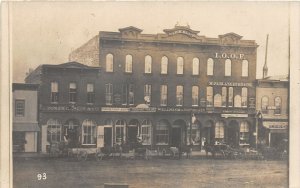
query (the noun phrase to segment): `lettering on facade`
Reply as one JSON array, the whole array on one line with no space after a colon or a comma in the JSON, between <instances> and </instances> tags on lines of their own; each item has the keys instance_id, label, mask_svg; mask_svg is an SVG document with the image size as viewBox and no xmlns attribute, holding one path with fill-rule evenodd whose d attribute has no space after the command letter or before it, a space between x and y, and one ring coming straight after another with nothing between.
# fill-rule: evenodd
<instances>
[{"instance_id":1,"label":"lettering on facade","mask_svg":"<svg viewBox=\"0 0 300 188\"><path fill-rule=\"evenodd\" d=\"M264 126L268 127L266 128L275 129L287 129L288 123L289 122L264 122Z\"/></svg>"},{"instance_id":2,"label":"lettering on facade","mask_svg":"<svg viewBox=\"0 0 300 188\"><path fill-rule=\"evenodd\" d=\"M241 54L225 53L217 53L216 51L215 56L215 58L222 59L244 59L245 57L245 55L241 53Z\"/></svg>"},{"instance_id":3,"label":"lettering on facade","mask_svg":"<svg viewBox=\"0 0 300 188\"><path fill-rule=\"evenodd\" d=\"M161 112L205 112L205 108L199 108L195 109L191 108L185 108L169 107L160 107L156 109L158 110L156 111Z\"/></svg>"},{"instance_id":4,"label":"lettering on facade","mask_svg":"<svg viewBox=\"0 0 300 188\"><path fill-rule=\"evenodd\" d=\"M208 85L213 86L226 86L241 87L251 87L253 86L252 83L235 82L234 82L208 82Z\"/></svg>"},{"instance_id":5,"label":"lettering on facade","mask_svg":"<svg viewBox=\"0 0 300 188\"><path fill-rule=\"evenodd\" d=\"M177 31L170 32L169 35L184 34L190 37L197 38L197 35L186 30L175 30Z\"/></svg>"},{"instance_id":6,"label":"lettering on facade","mask_svg":"<svg viewBox=\"0 0 300 188\"><path fill-rule=\"evenodd\" d=\"M73 106L75 105L68 106L64 106L60 105L62 106L43 106L40 108L42 112L43 111L48 111L65 112L99 112L100 110L100 108L98 107L80 106Z\"/></svg>"},{"instance_id":7,"label":"lettering on facade","mask_svg":"<svg viewBox=\"0 0 300 188\"><path fill-rule=\"evenodd\" d=\"M227 118L234 117L240 117L241 118L248 117L248 114L221 114L221 117Z\"/></svg>"}]
</instances>

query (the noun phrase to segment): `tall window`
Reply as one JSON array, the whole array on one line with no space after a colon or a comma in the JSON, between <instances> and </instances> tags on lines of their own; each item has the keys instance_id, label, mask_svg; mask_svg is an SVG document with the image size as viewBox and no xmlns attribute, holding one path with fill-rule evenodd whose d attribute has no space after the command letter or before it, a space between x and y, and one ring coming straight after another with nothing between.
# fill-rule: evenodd
<instances>
[{"instance_id":1,"label":"tall window","mask_svg":"<svg viewBox=\"0 0 300 188\"><path fill-rule=\"evenodd\" d=\"M211 86L207 87L207 93L206 91L207 101L207 105L206 103L207 107L212 107L213 105L213 87L209 87Z\"/></svg>"},{"instance_id":2,"label":"tall window","mask_svg":"<svg viewBox=\"0 0 300 188\"><path fill-rule=\"evenodd\" d=\"M163 56L161 60L161 74L167 74L168 70L168 58L165 56Z\"/></svg>"},{"instance_id":3,"label":"tall window","mask_svg":"<svg viewBox=\"0 0 300 188\"><path fill-rule=\"evenodd\" d=\"M56 82L51 82L51 102L53 103L57 103L59 98L58 89L58 83Z\"/></svg>"},{"instance_id":4,"label":"tall window","mask_svg":"<svg viewBox=\"0 0 300 188\"><path fill-rule=\"evenodd\" d=\"M15 116L22 117L24 117L25 113L25 100L15 100Z\"/></svg>"},{"instance_id":5,"label":"tall window","mask_svg":"<svg viewBox=\"0 0 300 188\"><path fill-rule=\"evenodd\" d=\"M220 94L216 94L214 97L214 107L221 107L222 103L222 99Z\"/></svg>"},{"instance_id":6,"label":"tall window","mask_svg":"<svg viewBox=\"0 0 300 188\"><path fill-rule=\"evenodd\" d=\"M262 113L268 113L269 99L267 96L263 96L261 102L261 109Z\"/></svg>"},{"instance_id":7,"label":"tall window","mask_svg":"<svg viewBox=\"0 0 300 188\"><path fill-rule=\"evenodd\" d=\"M198 106L199 96L199 87L197 86L193 86L192 89L192 106Z\"/></svg>"},{"instance_id":8,"label":"tall window","mask_svg":"<svg viewBox=\"0 0 300 188\"><path fill-rule=\"evenodd\" d=\"M55 119L51 119L47 121L47 141L51 143L52 142L60 142L61 140L61 128L62 124L57 120Z\"/></svg>"},{"instance_id":9,"label":"tall window","mask_svg":"<svg viewBox=\"0 0 300 188\"><path fill-rule=\"evenodd\" d=\"M209 58L207 61L207 75L209 76L213 75L214 69L214 62L212 58Z\"/></svg>"},{"instance_id":10,"label":"tall window","mask_svg":"<svg viewBox=\"0 0 300 188\"><path fill-rule=\"evenodd\" d=\"M133 84L129 84L128 93L129 91L128 96L129 98L128 99L129 105L133 105L134 103L134 85Z\"/></svg>"},{"instance_id":11,"label":"tall window","mask_svg":"<svg viewBox=\"0 0 300 188\"><path fill-rule=\"evenodd\" d=\"M84 120L83 124L82 125L82 139L83 137L82 144L85 145L95 145L96 143L96 126L95 122L94 122L90 120Z\"/></svg>"},{"instance_id":12,"label":"tall window","mask_svg":"<svg viewBox=\"0 0 300 188\"><path fill-rule=\"evenodd\" d=\"M224 125L222 121L218 121L217 123L216 121L215 130L215 140L219 142L225 141L224 140Z\"/></svg>"},{"instance_id":13,"label":"tall window","mask_svg":"<svg viewBox=\"0 0 300 188\"><path fill-rule=\"evenodd\" d=\"M156 127L155 132L156 130L155 134L156 138L156 144L159 145L167 145L169 142L169 128L167 124L165 122L161 121L161 123L160 121Z\"/></svg>"},{"instance_id":14,"label":"tall window","mask_svg":"<svg viewBox=\"0 0 300 188\"><path fill-rule=\"evenodd\" d=\"M152 71L152 57L148 55L145 57L145 73L151 73Z\"/></svg>"},{"instance_id":15,"label":"tall window","mask_svg":"<svg viewBox=\"0 0 300 188\"><path fill-rule=\"evenodd\" d=\"M176 106L182 106L183 104L183 86L180 85L176 87Z\"/></svg>"},{"instance_id":16,"label":"tall window","mask_svg":"<svg viewBox=\"0 0 300 188\"><path fill-rule=\"evenodd\" d=\"M233 105L233 87L229 87L228 92L228 107L232 107Z\"/></svg>"},{"instance_id":17,"label":"tall window","mask_svg":"<svg viewBox=\"0 0 300 188\"><path fill-rule=\"evenodd\" d=\"M126 73L132 73L132 55L126 55L126 59L125 70Z\"/></svg>"},{"instance_id":18,"label":"tall window","mask_svg":"<svg viewBox=\"0 0 300 188\"><path fill-rule=\"evenodd\" d=\"M242 76L244 77L248 77L248 61L247 60L243 60L242 63Z\"/></svg>"},{"instance_id":19,"label":"tall window","mask_svg":"<svg viewBox=\"0 0 300 188\"><path fill-rule=\"evenodd\" d=\"M160 102L161 106L166 106L167 104L167 85L161 85L161 90L160 88L161 93Z\"/></svg>"},{"instance_id":20,"label":"tall window","mask_svg":"<svg viewBox=\"0 0 300 188\"><path fill-rule=\"evenodd\" d=\"M241 96L240 95L236 95L234 98L234 107L241 107Z\"/></svg>"},{"instance_id":21,"label":"tall window","mask_svg":"<svg viewBox=\"0 0 300 188\"><path fill-rule=\"evenodd\" d=\"M231 60L230 59L226 59L225 62L225 76L231 76Z\"/></svg>"},{"instance_id":22,"label":"tall window","mask_svg":"<svg viewBox=\"0 0 300 188\"><path fill-rule=\"evenodd\" d=\"M279 115L281 114L281 98L279 97L275 97L274 101L275 105L275 107L274 114Z\"/></svg>"},{"instance_id":23,"label":"tall window","mask_svg":"<svg viewBox=\"0 0 300 188\"><path fill-rule=\"evenodd\" d=\"M76 83L70 83L69 86L69 102L71 103L75 103L77 100L77 87Z\"/></svg>"},{"instance_id":24,"label":"tall window","mask_svg":"<svg viewBox=\"0 0 300 188\"><path fill-rule=\"evenodd\" d=\"M248 91L247 88L243 87L242 90L242 107L247 107L247 97L248 93L247 95Z\"/></svg>"},{"instance_id":25,"label":"tall window","mask_svg":"<svg viewBox=\"0 0 300 188\"><path fill-rule=\"evenodd\" d=\"M116 138L115 142L119 144L121 144L124 140L125 142L125 133L124 128L125 130L126 122L123 120L118 120L115 125L115 136L116 134L115 140Z\"/></svg>"},{"instance_id":26,"label":"tall window","mask_svg":"<svg viewBox=\"0 0 300 188\"><path fill-rule=\"evenodd\" d=\"M113 72L113 55L111 54L107 54L106 57L106 72Z\"/></svg>"},{"instance_id":27,"label":"tall window","mask_svg":"<svg viewBox=\"0 0 300 188\"><path fill-rule=\"evenodd\" d=\"M242 121L244 122L241 122L240 127L240 144L242 145L249 144L249 136L250 138L249 129L249 125L246 121Z\"/></svg>"},{"instance_id":28,"label":"tall window","mask_svg":"<svg viewBox=\"0 0 300 188\"><path fill-rule=\"evenodd\" d=\"M113 85L109 83L110 84L106 84L105 87L106 91L105 89L105 95L106 105L112 105L113 95Z\"/></svg>"},{"instance_id":29,"label":"tall window","mask_svg":"<svg viewBox=\"0 0 300 188\"><path fill-rule=\"evenodd\" d=\"M151 145L151 121L147 119L148 120L145 120L142 122L141 129L142 144L145 145Z\"/></svg>"},{"instance_id":30,"label":"tall window","mask_svg":"<svg viewBox=\"0 0 300 188\"><path fill-rule=\"evenodd\" d=\"M194 58L193 61L193 73L191 74L195 75L199 75L199 59L198 58Z\"/></svg>"},{"instance_id":31,"label":"tall window","mask_svg":"<svg viewBox=\"0 0 300 188\"><path fill-rule=\"evenodd\" d=\"M226 107L227 93L227 88L226 87L222 87L222 107Z\"/></svg>"},{"instance_id":32,"label":"tall window","mask_svg":"<svg viewBox=\"0 0 300 188\"><path fill-rule=\"evenodd\" d=\"M128 94L127 85L128 84L123 84L122 87L122 103L123 105L127 105Z\"/></svg>"},{"instance_id":33,"label":"tall window","mask_svg":"<svg viewBox=\"0 0 300 188\"><path fill-rule=\"evenodd\" d=\"M182 57L178 57L177 60L177 74L183 74L183 70L184 62Z\"/></svg>"},{"instance_id":34,"label":"tall window","mask_svg":"<svg viewBox=\"0 0 300 188\"><path fill-rule=\"evenodd\" d=\"M150 104L151 100L151 85L147 84L144 86L144 99L146 104Z\"/></svg>"},{"instance_id":35,"label":"tall window","mask_svg":"<svg viewBox=\"0 0 300 188\"><path fill-rule=\"evenodd\" d=\"M91 104L95 102L95 97L94 88L94 84L89 83L88 85L87 83L87 103Z\"/></svg>"}]
</instances>

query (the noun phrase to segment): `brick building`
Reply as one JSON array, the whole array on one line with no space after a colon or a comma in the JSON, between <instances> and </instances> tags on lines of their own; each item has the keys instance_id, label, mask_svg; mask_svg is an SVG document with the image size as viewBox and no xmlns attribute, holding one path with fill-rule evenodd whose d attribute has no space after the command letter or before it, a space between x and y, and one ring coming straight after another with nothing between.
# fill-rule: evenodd
<instances>
[{"instance_id":1,"label":"brick building","mask_svg":"<svg viewBox=\"0 0 300 188\"><path fill-rule=\"evenodd\" d=\"M132 27L121 28L118 32L108 32L102 31L90 41L70 54L70 60L94 66L100 66L102 70L99 77L100 87L103 87L103 92L99 93L102 119L99 123L104 126L104 143L110 144L116 142L135 140L137 136L141 137L145 145L162 147L167 146L193 143L200 146L205 140L211 143L216 141L228 143L234 145L250 145L255 144L255 97L256 55L257 44L251 40L242 40L242 36L232 33L220 35L216 38L209 38L199 34L199 31L192 30L189 26L176 26L171 29L165 29L164 33L154 34L143 34L141 29ZM91 54L99 53L99 62L89 60L92 55L87 55L86 50Z\"/></svg>"}]
</instances>

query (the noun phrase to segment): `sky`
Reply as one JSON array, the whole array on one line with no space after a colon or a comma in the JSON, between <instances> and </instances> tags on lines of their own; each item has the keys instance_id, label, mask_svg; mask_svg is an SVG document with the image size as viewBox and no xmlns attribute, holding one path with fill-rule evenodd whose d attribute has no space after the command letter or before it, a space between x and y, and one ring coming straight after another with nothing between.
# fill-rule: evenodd
<instances>
[{"instance_id":1,"label":"sky","mask_svg":"<svg viewBox=\"0 0 300 188\"><path fill-rule=\"evenodd\" d=\"M269 75L283 75L288 74L288 2L197 2L193 1L181 2L164 2L160 1L152 2L117 2L113 1L107 2L30 2L12 2L11 7L10 20L12 32L12 42L13 82L23 82L26 74L30 68L34 69L41 64L60 64L68 61L68 57L71 51L79 47L95 36L101 31L109 31L118 32L118 28L123 28L129 26L134 26L142 29L144 34L152 34L163 33L163 29L169 29L174 27L176 23L183 25L189 24L192 30L200 31L199 35L203 35L207 37L216 38L220 35L231 32L239 34L246 40L255 40L259 46L257 49L257 78L262 78L262 69L265 59L266 37L269 33L269 39L267 59L268 61Z\"/></svg>"}]
</instances>

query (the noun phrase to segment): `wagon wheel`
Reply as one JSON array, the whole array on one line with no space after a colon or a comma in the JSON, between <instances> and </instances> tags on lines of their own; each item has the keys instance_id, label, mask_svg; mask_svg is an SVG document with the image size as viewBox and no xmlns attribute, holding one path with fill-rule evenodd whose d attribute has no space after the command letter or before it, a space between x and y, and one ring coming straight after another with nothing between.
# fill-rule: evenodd
<instances>
[{"instance_id":1,"label":"wagon wheel","mask_svg":"<svg viewBox=\"0 0 300 188\"><path fill-rule=\"evenodd\" d=\"M104 154L100 151L98 153L98 151L95 153L95 157L97 161L101 161L103 158Z\"/></svg>"},{"instance_id":2,"label":"wagon wheel","mask_svg":"<svg viewBox=\"0 0 300 188\"><path fill-rule=\"evenodd\" d=\"M81 160L85 161L87 158L87 152L85 151L79 151L77 154L77 160L79 161L83 161Z\"/></svg>"}]
</instances>

